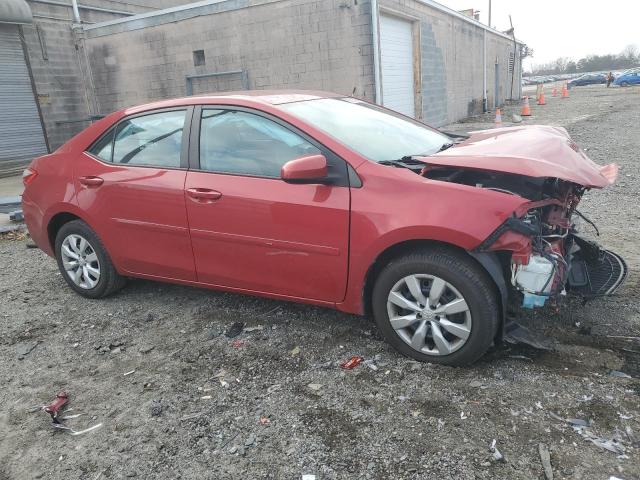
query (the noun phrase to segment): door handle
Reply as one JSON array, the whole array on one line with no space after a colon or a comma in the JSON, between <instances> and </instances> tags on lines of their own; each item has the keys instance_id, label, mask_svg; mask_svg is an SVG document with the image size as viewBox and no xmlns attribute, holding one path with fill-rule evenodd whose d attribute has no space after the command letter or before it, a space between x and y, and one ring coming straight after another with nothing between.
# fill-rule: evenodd
<instances>
[{"instance_id":1,"label":"door handle","mask_svg":"<svg viewBox=\"0 0 640 480\"><path fill-rule=\"evenodd\" d=\"M83 185L89 187L97 187L103 184L104 180L102 178L95 176L84 176L79 178L79 182Z\"/></svg>"},{"instance_id":2,"label":"door handle","mask_svg":"<svg viewBox=\"0 0 640 480\"><path fill-rule=\"evenodd\" d=\"M211 189L203 188L190 188L186 190L188 195L192 198L196 200L201 200L214 201L219 199L222 197L222 193Z\"/></svg>"}]
</instances>

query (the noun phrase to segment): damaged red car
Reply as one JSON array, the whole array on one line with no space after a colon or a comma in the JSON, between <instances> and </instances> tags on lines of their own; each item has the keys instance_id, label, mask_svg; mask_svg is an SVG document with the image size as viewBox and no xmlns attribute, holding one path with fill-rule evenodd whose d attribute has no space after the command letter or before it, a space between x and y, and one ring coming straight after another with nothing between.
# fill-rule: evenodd
<instances>
[{"instance_id":1,"label":"damaged red car","mask_svg":"<svg viewBox=\"0 0 640 480\"><path fill-rule=\"evenodd\" d=\"M88 298L101 298L119 290L130 276L257 295L336 308L350 313L371 315L390 344L400 352L417 360L463 366L479 359L504 333L507 307L537 308L571 294L589 297L612 294L624 280L627 269L621 257L578 235L577 226L592 223L577 209L582 195L591 188L603 188L614 182L618 168L594 164L560 127L522 126L473 132L468 136L447 134L391 111L363 101L334 94L302 92L251 92L170 100L121 110L91 125L53 153L34 160L24 173L23 211L31 235L39 247L57 260L62 276L73 290Z\"/></svg>"}]
</instances>

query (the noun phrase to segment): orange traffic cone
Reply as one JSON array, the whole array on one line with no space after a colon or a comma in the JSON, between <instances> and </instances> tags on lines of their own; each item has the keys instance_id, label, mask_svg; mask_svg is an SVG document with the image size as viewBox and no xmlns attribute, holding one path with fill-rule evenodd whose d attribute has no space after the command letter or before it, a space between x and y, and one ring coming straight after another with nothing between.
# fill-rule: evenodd
<instances>
[{"instance_id":1,"label":"orange traffic cone","mask_svg":"<svg viewBox=\"0 0 640 480\"><path fill-rule=\"evenodd\" d=\"M542 91L539 97L537 104L540 105L546 105L544 91Z\"/></svg>"},{"instance_id":2,"label":"orange traffic cone","mask_svg":"<svg viewBox=\"0 0 640 480\"><path fill-rule=\"evenodd\" d=\"M524 98L524 102L521 111L521 116L531 116L531 114L529 102L529 98L530 97L526 96Z\"/></svg>"},{"instance_id":3,"label":"orange traffic cone","mask_svg":"<svg viewBox=\"0 0 640 480\"><path fill-rule=\"evenodd\" d=\"M567 86L567 85L566 81L563 86L562 91L561 98L569 98L569 94Z\"/></svg>"},{"instance_id":4,"label":"orange traffic cone","mask_svg":"<svg viewBox=\"0 0 640 480\"><path fill-rule=\"evenodd\" d=\"M552 97L557 97L557 89L554 85L554 88L552 90Z\"/></svg>"},{"instance_id":5,"label":"orange traffic cone","mask_svg":"<svg viewBox=\"0 0 640 480\"><path fill-rule=\"evenodd\" d=\"M496 108L495 125L496 128L503 127L501 110L500 108Z\"/></svg>"}]
</instances>

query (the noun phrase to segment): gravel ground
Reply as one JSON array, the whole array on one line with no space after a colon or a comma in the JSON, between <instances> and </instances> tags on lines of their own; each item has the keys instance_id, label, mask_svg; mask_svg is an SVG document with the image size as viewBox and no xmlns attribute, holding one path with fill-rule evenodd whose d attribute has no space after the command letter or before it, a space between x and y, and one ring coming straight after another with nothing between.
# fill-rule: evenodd
<instances>
[{"instance_id":1,"label":"gravel ground","mask_svg":"<svg viewBox=\"0 0 640 480\"><path fill-rule=\"evenodd\" d=\"M640 89L575 88L567 101L547 96L548 106L532 106L534 116L525 123L562 124L597 163L619 162L621 180L609 189L588 194L581 209L599 224L602 242L625 257L632 273L617 296L583 306L576 301L530 314L522 320L555 342L555 351L541 352L525 346L499 345L474 367L459 369L416 363L398 355L379 337L371 321L325 309L144 281L132 281L119 295L100 301L84 300L66 287L53 261L38 250L26 248L26 239L0 240L0 291L2 295L0 350L0 479L53 478L57 479L142 478L224 479L255 478L293 479L312 473L318 479L532 479L545 478L539 448L548 448L554 479L640 479L640 443L640 408L640 344L631 337L640 335L639 241L640 145ZM100 423L102 427L79 437L53 430L45 413L29 410L52 400L60 389L70 393L69 414L86 414L66 422L78 430ZM458 131L489 127L493 120L489 115L449 127ZM354 354L370 361L346 372L337 365ZM232 340L223 335L234 322L246 322L246 330ZM588 420L590 426L577 431L566 419ZM625 372L630 378L610 375L611 370ZM494 440L500 456L489 449Z\"/></svg>"}]
</instances>

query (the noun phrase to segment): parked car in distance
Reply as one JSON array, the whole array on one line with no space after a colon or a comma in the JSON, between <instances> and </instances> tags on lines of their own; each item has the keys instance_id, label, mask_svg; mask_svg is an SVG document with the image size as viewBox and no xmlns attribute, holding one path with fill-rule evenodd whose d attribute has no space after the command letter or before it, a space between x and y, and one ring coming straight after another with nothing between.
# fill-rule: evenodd
<instances>
[{"instance_id":1,"label":"parked car in distance","mask_svg":"<svg viewBox=\"0 0 640 480\"><path fill-rule=\"evenodd\" d=\"M586 74L572 80L568 82L568 88L572 88L572 87L589 85L596 84L606 84L606 75L602 74Z\"/></svg>"},{"instance_id":2,"label":"parked car in distance","mask_svg":"<svg viewBox=\"0 0 640 480\"><path fill-rule=\"evenodd\" d=\"M618 174L615 165L600 166L589 160L561 127L522 126L474 132L470 136L446 134L388 109L354 98L329 93L298 91L261 91L173 99L120 110L94 123L53 153L34 160L24 173L23 211L34 243L56 260L63 278L79 295L94 299L114 294L129 276L257 295L336 308L344 312L372 315L385 338L399 351L417 360L462 366L478 359L504 333L507 306L517 303L528 309L558 300L567 292L588 297L613 293L627 275L623 259L578 236L573 221L580 198L588 189L607 187Z\"/></svg>"},{"instance_id":3,"label":"parked car in distance","mask_svg":"<svg viewBox=\"0 0 640 480\"><path fill-rule=\"evenodd\" d=\"M640 70L634 70L625 72L616 78L612 85L621 86L640 85Z\"/></svg>"}]
</instances>

